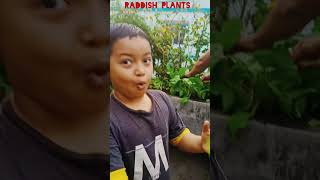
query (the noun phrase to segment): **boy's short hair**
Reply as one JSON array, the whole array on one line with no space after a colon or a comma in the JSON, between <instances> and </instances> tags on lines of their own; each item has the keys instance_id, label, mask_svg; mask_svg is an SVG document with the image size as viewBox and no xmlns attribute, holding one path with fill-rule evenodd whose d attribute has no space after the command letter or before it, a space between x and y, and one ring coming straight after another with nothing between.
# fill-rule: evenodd
<instances>
[{"instance_id":1,"label":"boy's short hair","mask_svg":"<svg viewBox=\"0 0 320 180\"><path fill-rule=\"evenodd\" d=\"M145 39L149 42L149 39L147 35L143 30L138 27L131 24L123 23L117 23L115 24L111 24L110 27L110 43L111 51L115 42L120 39L128 37L130 38L135 37L141 37Z\"/></svg>"}]
</instances>

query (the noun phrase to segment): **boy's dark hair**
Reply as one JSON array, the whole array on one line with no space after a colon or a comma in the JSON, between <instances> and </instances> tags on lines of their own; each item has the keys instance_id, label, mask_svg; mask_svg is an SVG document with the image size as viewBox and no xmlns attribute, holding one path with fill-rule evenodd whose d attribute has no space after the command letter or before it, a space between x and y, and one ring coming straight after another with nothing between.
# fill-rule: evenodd
<instances>
[{"instance_id":1,"label":"boy's dark hair","mask_svg":"<svg viewBox=\"0 0 320 180\"><path fill-rule=\"evenodd\" d=\"M137 37L141 37L149 41L149 39L147 35L143 30L138 27L131 24L123 23L118 23L114 24L111 24L110 27L110 44L111 50L113 46L116 41L123 38L130 37L128 38Z\"/></svg>"}]
</instances>

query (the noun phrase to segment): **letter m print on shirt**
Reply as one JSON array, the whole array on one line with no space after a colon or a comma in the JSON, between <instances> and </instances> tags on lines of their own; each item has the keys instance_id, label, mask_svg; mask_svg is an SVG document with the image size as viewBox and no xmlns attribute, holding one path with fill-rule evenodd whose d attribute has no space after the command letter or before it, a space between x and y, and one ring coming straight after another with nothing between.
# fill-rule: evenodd
<instances>
[{"instance_id":1,"label":"letter m print on shirt","mask_svg":"<svg viewBox=\"0 0 320 180\"><path fill-rule=\"evenodd\" d=\"M165 169L165 171L167 171L169 167L167 157L165 153L164 145L163 142L162 137L163 136L159 135L155 137L155 144L154 142L155 148L155 165L154 167L143 145L144 144L139 145L135 147L135 155L134 176L134 180L142 180L143 176L143 165L144 163L148 171L151 176L152 180L155 180L159 178L160 172L160 157L161 159Z\"/></svg>"}]
</instances>

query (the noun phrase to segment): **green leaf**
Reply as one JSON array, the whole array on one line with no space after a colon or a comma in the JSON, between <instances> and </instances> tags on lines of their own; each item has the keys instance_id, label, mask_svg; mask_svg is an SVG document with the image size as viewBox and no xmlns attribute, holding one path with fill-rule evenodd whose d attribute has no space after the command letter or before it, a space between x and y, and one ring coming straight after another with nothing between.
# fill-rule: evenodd
<instances>
[{"instance_id":1,"label":"green leaf","mask_svg":"<svg viewBox=\"0 0 320 180\"><path fill-rule=\"evenodd\" d=\"M308 123L311 128L320 128L320 120L317 119L313 119L308 122L310 123Z\"/></svg>"},{"instance_id":2,"label":"green leaf","mask_svg":"<svg viewBox=\"0 0 320 180\"><path fill-rule=\"evenodd\" d=\"M187 104L189 100L189 98L187 97L183 97L180 99L180 103L183 105Z\"/></svg>"},{"instance_id":3,"label":"green leaf","mask_svg":"<svg viewBox=\"0 0 320 180\"><path fill-rule=\"evenodd\" d=\"M177 82L181 80L179 75L175 75L170 81L170 83L174 84L179 83Z\"/></svg>"},{"instance_id":4,"label":"green leaf","mask_svg":"<svg viewBox=\"0 0 320 180\"><path fill-rule=\"evenodd\" d=\"M299 72L302 78L302 82L304 87L309 88L317 89L319 92L320 88L320 80L319 82L320 73L319 69L307 69Z\"/></svg>"},{"instance_id":5,"label":"green leaf","mask_svg":"<svg viewBox=\"0 0 320 180\"><path fill-rule=\"evenodd\" d=\"M228 112L231 109L235 102L235 95L231 88L225 87L223 91L221 92L222 96L223 110L224 112Z\"/></svg>"},{"instance_id":6,"label":"green leaf","mask_svg":"<svg viewBox=\"0 0 320 180\"><path fill-rule=\"evenodd\" d=\"M319 34L320 32L320 17L318 17L314 20L314 24L313 31L315 34Z\"/></svg>"},{"instance_id":7,"label":"green leaf","mask_svg":"<svg viewBox=\"0 0 320 180\"><path fill-rule=\"evenodd\" d=\"M215 43L211 45L211 52L213 52L211 57L209 58L211 59L210 62L210 67L213 68L217 62L223 58L224 56L223 48L221 44L217 43Z\"/></svg>"},{"instance_id":8,"label":"green leaf","mask_svg":"<svg viewBox=\"0 0 320 180\"><path fill-rule=\"evenodd\" d=\"M298 98L294 104L294 113L295 117L300 118L301 118L304 113L306 109L306 99L304 98L299 98L299 100Z\"/></svg>"},{"instance_id":9,"label":"green leaf","mask_svg":"<svg viewBox=\"0 0 320 180\"><path fill-rule=\"evenodd\" d=\"M221 32L217 32L215 37L215 41L219 43L224 47L224 51L229 51L235 44L239 39L241 34L241 20L239 19L231 19L227 21L223 24L223 26Z\"/></svg>"},{"instance_id":10,"label":"green leaf","mask_svg":"<svg viewBox=\"0 0 320 180\"><path fill-rule=\"evenodd\" d=\"M180 67L179 72L180 77L183 77L185 74L187 69L185 68L181 68Z\"/></svg>"},{"instance_id":11,"label":"green leaf","mask_svg":"<svg viewBox=\"0 0 320 180\"><path fill-rule=\"evenodd\" d=\"M247 127L248 125L249 120L250 116L250 113L244 112L240 112L233 114L227 121L227 127L230 133L232 138L234 138L236 134L239 130Z\"/></svg>"},{"instance_id":12,"label":"green leaf","mask_svg":"<svg viewBox=\"0 0 320 180\"><path fill-rule=\"evenodd\" d=\"M182 79L184 83L185 83L189 86L192 86L192 84L191 80L187 78L184 78Z\"/></svg>"}]
</instances>

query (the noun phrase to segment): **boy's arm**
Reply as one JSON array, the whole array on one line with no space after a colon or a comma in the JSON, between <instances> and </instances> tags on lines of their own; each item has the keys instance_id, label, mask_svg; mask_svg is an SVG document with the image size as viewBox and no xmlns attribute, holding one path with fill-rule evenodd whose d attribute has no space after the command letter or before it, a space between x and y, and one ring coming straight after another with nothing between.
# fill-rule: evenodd
<instances>
[{"instance_id":1,"label":"boy's arm","mask_svg":"<svg viewBox=\"0 0 320 180\"><path fill-rule=\"evenodd\" d=\"M208 143L210 143L210 123L207 121L206 120L203 126L201 136L197 135L194 134L189 131L183 135L183 137L180 135L176 138L170 141L174 146L177 146L177 148L183 151L193 153L207 153L209 154L210 149L209 151ZM179 141L175 141L175 140L180 137L181 138Z\"/></svg>"},{"instance_id":2,"label":"boy's arm","mask_svg":"<svg viewBox=\"0 0 320 180\"><path fill-rule=\"evenodd\" d=\"M201 136L196 135L190 132L184 136L178 144L172 144L176 146L177 146L178 149L184 151L184 152L197 153L204 153L204 151L202 147L201 140Z\"/></svg>"},{"instance_id":3,"label":"boy's arm","mask_svg":"<svg viewBox=\"0 0 320 180\"><path fill-rule=\"evenodd\" d=\"M123 169L120 169L113 171L110 172L110 180L128 180L128 177L126 173L125 168L121 168Z\"/></svg>"},{"instance_id":4,"label":"boy's arm","mask_svg":"<svg viewBox=\"0 0 320 180\"><path fill-rule=\"evenodd\" d=\"M128 177L122 159L121 150L120 152L119 146L112 132L111 130L109 138L110 142L110 180L128 180Z\"/></svg>"}]
</instances>

